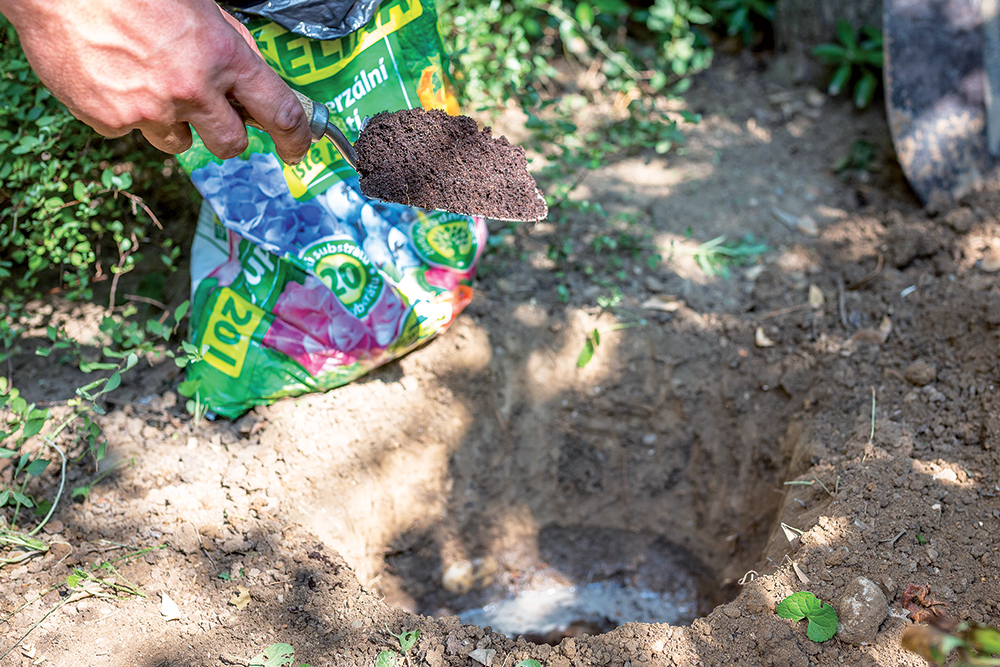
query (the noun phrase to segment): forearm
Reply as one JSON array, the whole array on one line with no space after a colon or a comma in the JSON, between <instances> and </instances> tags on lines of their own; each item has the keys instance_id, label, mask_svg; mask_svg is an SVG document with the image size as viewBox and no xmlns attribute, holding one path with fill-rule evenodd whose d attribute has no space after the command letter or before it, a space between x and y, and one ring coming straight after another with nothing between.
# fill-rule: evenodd
<instances>
[{"instance_id":1,"label":"forearm","mask_svg":"<svg viewBox=\"0 0 1000 667\"><path fill-rule=\"evenodd\" d=\"M228 103L228 98L238 99L273 136L281 156L293 162L307 150L309 138L306 120L289 89L258 55L247 31L209 0L0 0L0 10L17 29L24 51L39 77L74 114L106 136L117 136L139 128L153 144L168 152L181 152L191 144L189 124L197 129L211 150L224 158L240 153L246 147L245 127Z\"/></svg>"}]
</instances>

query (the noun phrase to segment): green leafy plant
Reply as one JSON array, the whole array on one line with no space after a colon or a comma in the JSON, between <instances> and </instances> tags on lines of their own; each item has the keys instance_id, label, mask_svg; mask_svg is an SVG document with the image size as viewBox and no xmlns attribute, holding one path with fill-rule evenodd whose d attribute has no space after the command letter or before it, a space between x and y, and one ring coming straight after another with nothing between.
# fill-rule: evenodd
<instances>
[{"instance_id":1,"label":"green leafy plant","mask_svg":"<svg viewBox=\"0 0 1000 667\"><path fill-rule=\"evenodd\" d=\"M644 326L647 324L647 320L642 319L635 322L620 323L607 327L602 331L595 328L587 336L583 347L577 359L577 368L584 368L592 359L597 347L600 345L602 333L610 333L615 331Z\"/></svg>"},{"instance_id":2,"label":"green leafy plant","mask_svg":"<svg viewBox=\"0 0 1000 667\"><path fill-rule=\"evenodd\" d=\"M954 667L1000 666L1000 629L973 622L958 622L943 616L935 616L930 626L921 624L910 627L905 631L901 641L903 647L923 657L935 666L948 664ZM957 661L949 661L949 656L956 652Z\"/></svg>"},{"instance_id":3,"label":"green leafy plant","mask_svg":"<svg viewBox=\"0 0 1000 667\"><path fill-rule=\"evenodd\" d=\"M817 45L813 50L813 54L833 67L834 71L828 87L828 93L833 97L848 89L853 81L853 102L858 109L868 107L874 98L881 76L881 71L884 62L882 34L879 30L870 26L863 27L858 36L847 21L839 20L836 25L836 33L840 44L829 43Z\"/></svg>"},{"instance_id":4,"label":"green leafy plant","mask_svg":"<svg viewBox=\"0 0 1000 667\"><path fill-rule=\"evenodd\" d=\"M740 36L745 47L754 46L758 32L762 26L770 26L774 21L776 10L776 0L715 0L708 3L708 9L717 22L724 26L725 32L730 36Z\"/></svg>"},{"instance_id":5,"label":"green leafy plant","mask_svg":"<svg viewBox=\"0 0 1000 667\"><path fill-rule=\"evenodd\" d=\"M808 618L807 637L814 642L822 642L831 639L837 631L838 621L836 612L832 606L817 599L812 592L797 592L787 597L776 606L776 614L780 617L798 622Z\"/></svg>"},{"instance_id":6,"label":"green leafy plant","mask_svg":"<svg viewBox=\"0 0 1000 667\"><path fill-rule=\"evenodd\" d=\"M857 139L852 142L846 155L836 161L832 166L834 173L841 173L847 171L868 171L871 163L876 158L876 149L874 145L863 139Z\"/></svg>"},{"instance_id":7,"label":"green leafy plant","mask_svg":"<svg viewBox=\"0 0 1000 667\"><path fill-rule=\"evenodd\" d=\"M283 643L274 643L266 648L247 663L249 667L290 667L294 662L294 649L291 645ZM299 667L310 667L306 664L303 664Z\"/></svg>"},{"instance_id":8,"label":"green leafy plant","mask_svg":"<svg viewBox=\"0 0 1000 667\"><path fill-rule=\"evenodd\" d=\"M420 629L407 631L397 634L393 633L386 628L386 632L391 636L397 639L399 647L399 652L391 649L382 650L378 655L375 663L376 667L395 667L401 664L408 664L409 660L408 652L412 649L420 638L421 633Z\"/></svg>"},{"instance_id":9,"label":"green leafy plant","mask_svg":"<svg viewBox=\"0 0 1000 667\"><path fill-rule=\"evenodd\" d=\"M541 667L541 663L534 659L528 659L520 660L514 667Z\"/></svg>"},{"instance_id":10,"label":"green leafy plant","mask_svg":"<svg viewBox=\"0 0 1000 667\"><path fill-rule=\"evenodd\" d=\"M734 241L728 241L726 236L719 236L698 246L692 253L700 268L710 277L721 275L724 279L729 279L729 266L743 266L751 264L761 255L771 249L766 244L756 241L752 234L748 234L741 239Z\"/></svg>"}]
</instances>

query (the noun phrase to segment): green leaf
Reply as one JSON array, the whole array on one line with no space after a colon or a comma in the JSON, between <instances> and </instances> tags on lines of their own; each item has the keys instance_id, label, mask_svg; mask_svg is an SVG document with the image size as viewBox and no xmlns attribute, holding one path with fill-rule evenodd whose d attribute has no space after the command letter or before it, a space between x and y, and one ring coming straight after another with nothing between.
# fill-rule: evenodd
<instances>
[{"instance_id":1,"label":"green leaf","mask_svg":"<svg viewBox=\"0 0 1000 667\"><path fill-rule=\"evenodd\" d=\"M112 370L117 369L118 365L114 363L106 362L93 362L89 363L80 363L80 371L84 373L89 373L96 370ZM89 385L87 388L91 388Z\"/></svg>"},{"instance_id":2,"label":"green leaf","mask_svg":"<svg viewBox=\"0 0 1000 667\"><path fill-rule=\"evenodd\" d=\"M87 190L85 184L81 181L75 181L73 188L73 194L74 198L81 201L85 201L87 197Z\"/></svg>"},{"instance_id":3,"label":"green leaf","mask_svg":"<svg viewBox=\"0 0 1000 667\"><path fill-rule=\"evenodd\" d=\"M808 616L807 637L814 642L821 642L829 640L836 634L838 626L838 618L835 609L830 605L822 602L819 611L810 612Z\"/></svg>"},{"instance_id":4,"label":"green leaf","mask_svg":"<svg viewBox=\"0 0 1000 667\"><path fill-rule=\"evenodd\" d=\"M592 359L594 352L594 345L591 339L588 337L577 359L577 368L584 368Z\"/></svg>"},{"instance_id":5,"label":"green leaf","mask_svg":"<svg viewBox=\"0 0 1000 667\"><path fill-rule=\"evenodd\" d=\"M195 395L199 387L202 379L187 380L179 383L177 390L182 396L191 397Z\"/></svg>"},{"instance_id":6,"label":"green leaf","mask_svg":"<svg viewBox=\"0 0 1000 667\"><path fill-rule=\"evenodd\" d=\"M575 15L576 19L585 30L590 30L593 25L594 17L593 11L590 5L586 2L582 2L576 6Z\"/></svg>"},{"instance_id":7,"label":"green leaf","mask_svg":"<svg viewBox=\"0 0 1000 667\"><path fill-rule=\"evenodd\" d=\"M4 489L0 494L0 507L6 506L9 500L10 496L10 489Z\"/></svg>"},{"instance_id":8,"label":"green leaf","mask_svg":"<svg viewBox=\"0 0 1000 667\"><path fill-rule=\"evenodd\" d=\"M176 322L180 322L184 317L187 313L190 307L190 301L184 301L175 309L173 317Z\"/></svg>"},{"instance_id":9,"label":"green leaf","mask_svg":"<svg viewBox=\"0 0 1000 667\"><path fill-rule=\"evenodd\" d=\"M395 651L389 650L383 650L378 655L375 662L375 667L396 667L399 656Z\"/></svg>"},{"instance_id":10,"label":"green leaf","mask_svg":"<svg viewBox=\"0 0 1000 667\"><path fill-rule=\"evenodd\" d=\"M0 458L11 458L17 455L17 451L9 449L0 447Z\"/></svg>"},{"instance_id":11,"label":"green leaf","mask_svg":"<svg viewBox=\"0 0 1000 667\"><path fill-rule=\"evenodd\" d=\"M532 659L525 659L518 662L514 667L542 667L538 660Z\"/></svg>"},{"instance_id":12,"label":"green leaf","mask_svg":"<svg viewBox=\"0 0 1000 667\"><path fill-rule=\"evenodd\" d=\"M979 650L993 655L1000 654L1000 632L997 628L986 626L976 626L970 630L970 638L976 645Z\"/></svg>"},{"instance_id":13,"label":"green leaf","mask_svg":"<svg viewBox=\"0 0 1000 667\"><path fill-rule=\"evenodd\" d=\"M795 593L787 597L778 604L776 608L776 613L779 617L789 619L797 622L807 617L810 611L818 611L822 604L813 593L804 591Z\"/></svg>"},{"instance_id":14,"label":"green leaf","mask_svg":"<svg viewBox=\"0 0 1000 667\"><path fill-rule=\"evenodd\" d=\"M404 632L397 636L401 649L404 653L410 650L418 640L421 634L420 630L413 630L411 631Z\"/></svg>"},{"instance_id":15,"label":"green leaf","mask_svg":"<svg viewBox=\"0 0 1000 667\"><path fill-rule=\"evenodd\" d=\"M50 461L43 459L36 459L25 467L25 473L29 475L38 477L42 475L47 466L49 465Z\"/></svg>"},{"instance_id":16,"label":"green leaf","mask_svg":"<svg viewBox=\"0 0 1000 667\"><path fill-rule=\"evenodd\" d=\"M91 490L91 486L82 486L73 488L71 495L74 499L78 499L85 500L88 496Z\"/></svg>"},{"instance_id":17,"label":"green leaf","mask_svg":"<svg viewBox=\"0 0 1000 667\"><path fill-rule=\"evenodd\" d=\"M16 503L24 506L29 508L34 506L33 501L27 496L21 493L12 490L11 494Z\"/></svg>"},{"instance_id":18,"label":"green leaf","mask_svg":"<svg viewBox=\"0 0 1000 667\"><path fill-rule=\"evenodd\" d=\"M841 19L836 22L836 33L842 44L850 50L855 50L857 47L854 30L846 20Z\"/></svg>"},{"instance_id":19,"label":"green leaf","mask_svg":"<svg viewBox=\"0 0 1000 667\"><path fill-rule=\"evenodd\" d=\"M813 641L818 642L825 641L833 637L837 630L838 622L836 612L832 606L817 599L815 595L810 592L805 591L795 593L787 597L776 606L776 613L779 617L789 619L797 622L803 619L808 619L807 637Z\"/></svg>"},{"instance_id":20,"label":"green leaf","mask_svg":"<svg viewBox=\"0 0 1000 667\"><path fill-rule=\"evenodd\" d=\"M32 419L26 422L24 425L21 438L27 440L25 439L32 437L40 432L47 420L47 418L43 418L41 419Z\"/></svg>"},{"instance_id":21,"label":"green leaf","mask_svg":"<svg viewBox=\"0 0 1000 667\"><path fill-rule=\"evenodd\" d=\"M842 62L846 57L846 52L843 47L833 44L819 44L812 51L813 55L831 64L836 64Z\"/></svg>"},{"instance_id":22,"label":"green leaf","mask_svg":"<svg viewBox=\"0 0 1000 667\"><path fill-rule=\"evenodd\" d=\"M868 106L872 102L878 84L878 80L874 73L866 68L862 77L855 87L854 96L854 101L856 108L862 109Z\"/></svg>"},{"instance_id":23,"label":"green leaf","mask_svg":"<svg viewBox=\"0 0 1000 667\"><path fill-rule=\"evenodd\" d=\"M121 382L121 377L120 373L116 370L108 379L106 385L102 388L101 393L105 393L110 392L116 389L120 386Z\"/></svg>"},{"instance_id":24,"label":"green leaf","mask_svg":"<svg viewBox=\"0 0 1000 667\"><path fill-rule=\"evenodd\" d=\"M292 664L294 657L294 650L292 646L284 643L275 643L266 648L249 662L249 667L285 667Z\"/></svg>"},{"instance_id":25,"label":"green leaf","mask_svg":"<svg viewBox=\"0 0 1000 667\"><path fill-rule=\"evenodd\" d=\"M845 62L837 68L828 87L828 94L832 96L839 95L849 82L852 74L852 66L850 62Z\"/></svg>"}]
</instances>

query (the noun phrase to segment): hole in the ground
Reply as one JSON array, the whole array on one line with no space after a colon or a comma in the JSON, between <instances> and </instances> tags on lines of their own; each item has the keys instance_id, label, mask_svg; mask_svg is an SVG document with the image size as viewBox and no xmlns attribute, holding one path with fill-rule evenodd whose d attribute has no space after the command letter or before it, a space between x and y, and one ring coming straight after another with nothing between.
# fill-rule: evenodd
<instances>
[{"instance_id":1,"label":"hole in the ground","mask_svg":"<svg viewBox=\"0 0 1000 667\"><path fill-rule=\"evenodd\" d=\"M542 400L532 400L532 383L518 362L505 374L486 379L488 392L465 385L466 377L452 379L474 402L461 444L449 453L442 511L420 517L416 525L390 539L378 585L387 602L409 611L436 617L457 615L465 622L536 642L556 642L567 636L604 632L630 621L684 625L736 596L739 579L761 561L782 495L783 485L807 459L812 435L793 419L795 405L787 391L772 391L743 370L740 349L718 348L715 332L696 330L684 336L663 331L640 338L619 337L616 369L584 391L540 392ZM775 367L774 380L792 386L797 368Z\"/></svg>"}]
</instances>

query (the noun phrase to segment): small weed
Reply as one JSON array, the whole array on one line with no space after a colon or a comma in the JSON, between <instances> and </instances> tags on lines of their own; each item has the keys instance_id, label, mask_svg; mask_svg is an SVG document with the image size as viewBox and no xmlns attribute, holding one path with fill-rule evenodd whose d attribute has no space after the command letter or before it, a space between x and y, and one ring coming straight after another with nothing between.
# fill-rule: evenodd
<instances>
[{"instance_id":1,"label":"small weed","mask_svg":"<svg viewBox=\"0 0 1000 667\"><path fill-rule=\"evenodd\" d=\"M867 107L873 101L880 79L880 72L884 63L882 31L868 25L861 29L860 38L846 20L838 20L836 27L836 33L840 44L820 44L813 49L814 55L835 68L827 92L832 96L837 96L854 82L853 99L855 106L860 109Z\"/></svg>"},{"instance_id":2,"label":"small weed","mask_svg":"<svg viewBox=\"0 0 1000 667\"><path fill-rule=\"evenodd\" d=\"M776 0L714 0L709 3L709 10L717 22L724 25L726 33L730 36L740 36L745 47L753 47L758 30L758 26L773 24L776 11Z\"/></svg>"},{"instance_id":3,"label":"small weed","mask_svg":"<svg viewBox=\"0 0 1000 667\"><path fill-rule=\"evenodd\" d=\"M294 649L291 645L283 643L276 643L266 647L263 651L253 658L247 663L248 667L289 667L293 665L294 657ZM310 667L306 663L299 666L302 667Z\"/></svg>"},{"instance_id":4,"label":"small weed","mask_svg":"<svg viewBox=\"0 0 1000 667\"><path fill-rule=\"evenodd\" d=\"M402 664L409 664L409 657L408 653L415 645L420 637L421 633L420 629L407 631L397 634L393 633L386 628L386 632L391 636L397 639L399 646L399 654L396 650L387 649L380 652L376 659L375 667L395 667Z\"/></svg>"},{"instance_id":5,"label":"small weed","mask_svg":"<svg viewBox=\"0 0 1000 667\"><path fill-rule=\"evenodd\" d=\"M923 657L932 664L940 666L949 664L955 667L993 666L1000 665L1000 629L972 622L958 622L942 616L932 619L931 625L918 625L907 628L900 642L904 648ZM949 662L948 658L953 652L957 652L957 661Z\"/></svg>"},{"instance_id":6,"label":"small weed","mask_svg":"<svg viewBox=\"0 0 1000 667\"><path fill-rule=\"evenodd\" d=\"M812 592L798 592L787 597L776 606L776 613L779 617L798 622L808 618L807 637L814 642L822 642L831 639L837 631L838 621L836 612L832 606L817 599Z\"/></svg>"},{"instance_id":7,"label":"small weed","mask_svg":"<svg viewBox=\"0 0 1000 667\"><path fill-rule=\"evenodd\" d=\"M869 171L870 166L876 155L876 151L875 146L863 139L857 139L851 143L848 154L839 159L833 164L832 169L835 173L841 173L847 171L855 171L862 172Z\"/></svg>"},{"instance_id":8,"label":"small weed","mask_svg":"<svg viewBox=\"0 0 1000 667\"><path fill-rule=\"evenodd\" d=\"M525 659L516 663L515 667L542 667L538 660L532 659Z\"/></svg>"},{"instance_id":9,"label":"small weed","mask_svg":"<svg viewBox=\"0 0 1000 667\"><path fill-rule=\"evenodd\" d=\"M577 358L577 368L584 368L592 359L597 347L601 344L601 339L602 331L596 328L587 335L583 348ZM647 324L647 320L641 319L636 322L622 323L613 325L603 330L604 334L620 330L644 326Z\"/></svg>"},{"instance_id":10,"label":"small weed","mask_svg":"<svg viewBox=\"0 0 1000 667\"><path fill-rule=\"evenodd\" d=\"M692 253L695 259L707 276L712 277L719 275L728 280L730 266L743 266L751 264L761 255L771 249L766 244L756 241L752 234L748 234L738 241L727 241L726 236L719 236L698 246Z\"/></svg>"}]
</instances>

